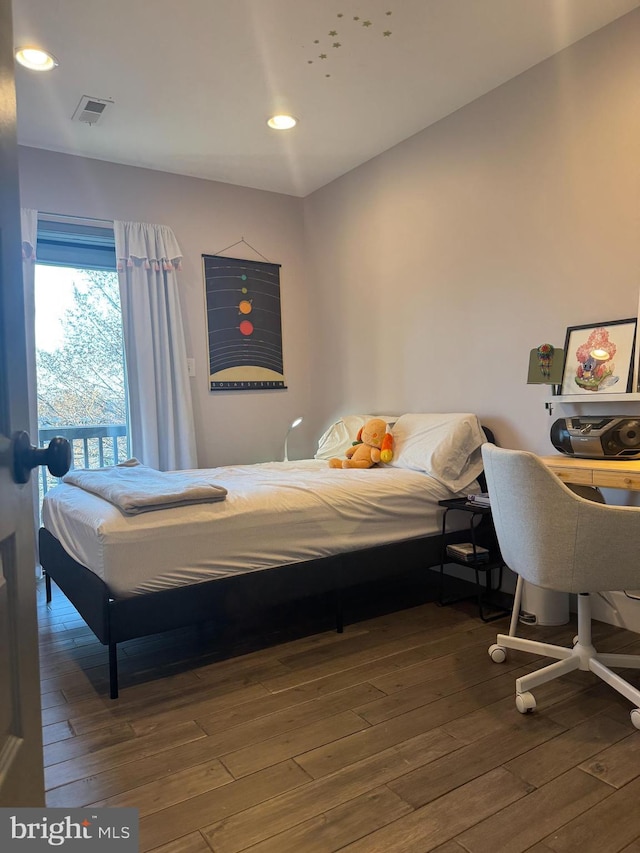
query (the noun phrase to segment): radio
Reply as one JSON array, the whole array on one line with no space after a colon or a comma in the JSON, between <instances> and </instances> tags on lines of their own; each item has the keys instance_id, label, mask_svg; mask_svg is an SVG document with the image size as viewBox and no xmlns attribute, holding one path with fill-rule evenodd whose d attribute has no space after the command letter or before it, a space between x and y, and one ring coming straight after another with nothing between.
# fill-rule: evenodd
<instances>
[{"instance_id":1,"label":"radio","mask_svg":"<svg viewBox=\"0 0 640 853\"><path fill-rule=\"evenodd\" d=\"M623 458L640 458L640 418L634 418L618 416L605 416L603 417L571 417L559 419L553 423L550 434L551 442L558 451L571 456L590 458L618 457Z\"/></svg>"}]
</instances>

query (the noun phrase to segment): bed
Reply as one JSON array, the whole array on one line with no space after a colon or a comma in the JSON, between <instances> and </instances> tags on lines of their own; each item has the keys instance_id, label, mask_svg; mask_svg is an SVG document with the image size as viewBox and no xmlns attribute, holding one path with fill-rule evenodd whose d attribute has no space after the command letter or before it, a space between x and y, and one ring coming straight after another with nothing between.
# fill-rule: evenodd
<instances>
[{"instance_id":1,"label":"bed","mask_svg":"<svg viewBox=\"0 0 640 853\"><path fill-rule=\"evenodd\" d=\"M178 506L132 515L83 488L64 481L45 495L40 540L40 556L49 600L53 579L109 652L110 698L118 697L117 644L130 639L216 619L230 599L265 606L329 592L335 593L337 630L343 630L342 591L358 584L391 576L405 569L439 565L443 551L440 500L482 489L480 445L492 435L482 428L475 414L446 414L386 416L395 438L394 458L390 464L366 470L333 470L327 464L330 457L343 455L367 416L347 416L334 423L321 438L314 459L202 469L191 474L199 482L209 482L227 492L224 500ZM454 529L447 541L464 535Z\"/></svg>"}]
</instances>

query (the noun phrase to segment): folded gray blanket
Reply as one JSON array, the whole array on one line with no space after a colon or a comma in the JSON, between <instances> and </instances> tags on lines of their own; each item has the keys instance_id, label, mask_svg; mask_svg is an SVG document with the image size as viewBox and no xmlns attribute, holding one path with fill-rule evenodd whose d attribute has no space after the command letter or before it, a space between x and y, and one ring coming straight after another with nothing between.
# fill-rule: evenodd
<instances>
[{"instance_id":1,"label":"folded gray blanket","mask_svg":"<svg viewBox=\"0 0 640 853\"><path fill-rule=\"evenodd\" d=\"M120 465L99 469L83 469L71 471L63 478L63 482L79 487L110 502L127 514L134 514L192 504L224 500L228 491L223 487L207 481L207 475L201 471L182 471L162 472L140 464L134 459Z\"/></svg>"}]
</instances>

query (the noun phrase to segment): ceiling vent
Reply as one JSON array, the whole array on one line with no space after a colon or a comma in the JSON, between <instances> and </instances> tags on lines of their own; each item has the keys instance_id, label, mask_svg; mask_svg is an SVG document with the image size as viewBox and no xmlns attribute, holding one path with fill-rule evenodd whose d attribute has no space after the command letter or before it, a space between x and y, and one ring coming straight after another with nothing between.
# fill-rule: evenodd
<instances>
[{"instance_id":1,"label":"ceiling vent","mask_svg":"<svg viewBox=\"0 0 640 853\"><path fill-rule=\"evenodd\" d=\"M98 123L104 115L108 106L115 102L107 99L102 99L89 96L83 95L72 117L72 120L92 125Z\"/></svg>"}]
</instances>

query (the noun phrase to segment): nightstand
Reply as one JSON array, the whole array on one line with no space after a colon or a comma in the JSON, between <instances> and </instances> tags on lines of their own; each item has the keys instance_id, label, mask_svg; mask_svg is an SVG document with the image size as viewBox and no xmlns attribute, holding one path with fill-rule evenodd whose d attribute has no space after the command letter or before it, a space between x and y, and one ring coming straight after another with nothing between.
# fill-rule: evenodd
<instances>
[{"instance_id":1,"label":"nightstand","mask_svg":"<svg viewBox=\"0 0 640 853\"><path fill-rule=\"evenodd\" d=\"M485 622L492 621L511 613L513 606L513 596L501 592L504 564L497 541L490 507L473 504L464 497L439 501L439 505L445 508L442 523L442 537L443 541L441 557L439 587L439 604L443 606L467 599L473 596L477 598L480 618ZM463 566L473 572L475 577L475 591L471 596L445 597L445 567L448 563ZM457 530L455 540L447 530L450 512L467 514L469 519L468 538L471 554L469 559L458 558L447 552L447 545L458 542L461 534ZM488 551L488 560L480 556L480 547ZM498 574L496 584L493 583L496 570ZM480 578L484 574L484 584Z\"/></svg>"}]
</instances>

